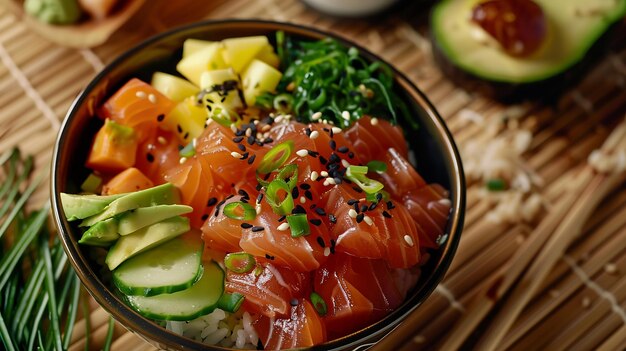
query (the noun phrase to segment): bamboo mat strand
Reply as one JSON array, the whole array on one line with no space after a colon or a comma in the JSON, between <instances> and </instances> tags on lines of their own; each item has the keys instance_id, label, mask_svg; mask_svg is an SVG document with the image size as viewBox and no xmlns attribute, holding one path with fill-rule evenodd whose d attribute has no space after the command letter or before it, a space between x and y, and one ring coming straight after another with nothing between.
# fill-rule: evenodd
<instances>
[{"instance_id":1,"label":"bamboo mat strand","mask_svg":"<svg viewBox=\"0 0 626 351\"><path fill-rule=\"evenodd\" d=\"M424 91L446 121L462 151L465 144L471 141L485 141L494 136L488 129L506 117L514 119L534 135L530 147L523 157L526 166L538 175L543 183L540 191L546 203L546 209L536 221L531 223L493 223L484 219L496 204L482 195L482 185L476 182L468 182L466 221L460 247L445 279L428 300L374 350L405 350L436 349L445 343L455 322L464 317L484 281L489 281L509 268L511 260L527 243L538 223L558 207L571 190L568 185L576 180L590 153L602 144L626 112L626 44L621 43L578 84L552 105L526 103L506 106L458 88L444 77L433 61L429 39L416 18L423 19L423 5L410 6L411 13L398 12L370 20L349 20L332 18L317 13L296 0L219 0L204 2L158 0L145 5L140 20L131 20L105 44L95 48L78 50L59 47L30 32L23 23L0 7L0 153L18 144L24 153L36 154L36 166L41 169L49 165L51 148L63 117L72 100L99 70L118 55L150 35L182 24L204 19L243 18L265 18L309 25L347 37L382 56L402 71ZM498 346L498 350L623 350L626 345L626 186L623 185L602 203L583 227L581 233L540 284ZM108 314L89 298L87 314L78 318L70 349L84 350L88 325L90 331L89 350L102 347L108 326ZM117 325L112 350L154 350L140 338ZM43 188L31 200L30 206L39 206L48 198L47 189ZM471 111L484 117L484 124L468 123L464 116Z\"/></svg>"}]
</instances>

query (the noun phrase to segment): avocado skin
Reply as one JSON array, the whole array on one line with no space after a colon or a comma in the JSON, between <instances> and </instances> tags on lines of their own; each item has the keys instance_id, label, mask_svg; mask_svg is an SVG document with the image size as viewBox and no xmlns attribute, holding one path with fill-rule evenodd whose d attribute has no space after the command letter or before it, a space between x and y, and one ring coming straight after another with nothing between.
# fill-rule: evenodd
<instances>
[{"instance_id":1,"label":"avocado skin","mask_svg":"<svg viewBox=\"0 0 626 351\"><path fill-rule=\"evenodd\" d=\"M440 47L431 29L429 33L429 37L432 43L432 50L434 59L440 69L448 79L471 94L477 93L500 101L504 103L516 103L527 100L537 100L552 104L566 90L574 86L583 79L586 73L597 64L606 53L613 43L626 36L626 23L623 19L611 25L593 44L582 59L560 73L546 79L527 83L510 83L491 80L477 76L462 69L449 60ZM431 13L431 27L433 21Z\"/></svg>"}]
</instances>

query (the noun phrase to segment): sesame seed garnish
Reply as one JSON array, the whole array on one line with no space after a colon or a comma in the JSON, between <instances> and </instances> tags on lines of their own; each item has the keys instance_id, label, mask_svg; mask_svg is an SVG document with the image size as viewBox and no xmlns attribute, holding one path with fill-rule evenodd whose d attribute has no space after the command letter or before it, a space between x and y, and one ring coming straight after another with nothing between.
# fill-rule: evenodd
<instances>
[{"instance_id":1,"label":"sesame seed garnish","mask_svg":"<svg viewBox=\"0 0 626 351\"><path fill-rule=\"evenodd\" d=\"M234 123L230 125L231 132L232 131L235 133L237 133L237 128L235 124Z\"/></svg>"},{"instance_id":2,"label":"sesame seed garnish","mask_svg":"<svg viewBox=\"0 0 626 351\"><path fill-rule=\"evenodd\" d=\"M356 218L358 214L357 213L354 209L350 209L348 212L348 215L352 218Z\"/></svg>"},{"instance_id":3,"label":"sesame seed garnish","mask_svg":"<svg viewBox=\"0 0 626 351\"><path fill-rule=\"evenodd\" d=\"M154 157L151 153L147 153L146 157L148 162L150 163L154 162Z\"/></svg>"},{"instance_id":4,"label":"sesame seed garnish","mask_svg":"<svg viewBox=\"0 0 626 351\"><path fill-rule=\"evenodd\" d=\"M157 141L160 143L158 144L164 145L168 142L167 141L163 136L159 136L157 139Z\"/></svg>"},{"instance_id":5,"label":"sesame seed garnish","mask_svg":"<svg viewBox=\"0 0 626 351\"><path fill-rule=\"evenodd\" d=\"M348 147L344 146L342 146L338 148L337 151L341 153L347 153L349 151Z\"/></svg>"},{"instance_id":6,"label":"sesame seed garnish","mask_svg":"<svg viewBox=\"0 0 626 351\"><path fill-rule=\"evenodd\" d=\"M319 207L316 207L315 210L316 213L321 216L325 216L326 214L323 208Z\"/></svg>"},{"instance_id":7,"label":"sesame seed garnish","mask_svg":"<svg viewBox=\"0 0 626 351\"><path fill-rule=\"evenodd\" d=\"M359 200L355 199L349 199L348 201L347 199L347 204L351 206L354 205L354 204L359 202Z\"/></svg>"},{"instance_id":8,"label":"sesame seed garnish","mask_svg":"<svg viewBox=\"0 0 626 351\"><path fill-rule=\"evenodd\" d=\"M312 194L310 190L305 190L304 194L306 198L312 201L313 199L313 198Z\"/></svg>"},{"instance_id":9,"label":"sesame seed garnish","mask_svg":"<svg viewBox=\"0 0 626 351\"><path fill-rule=\"evenodd\" d=\"M192 144L193 148L196 148L197 144L197 139L195 138L192 139Z\"/></svg>"},{"instance_id":10,"label":"sesame seed garnish","mask_svg":"<svg viewBox=\"0 0 626 351\"><path fill-rule=\"evenodd\" d=\"M209 215L207 214L203 214L201 217L202 220L205 221L208 219Z\"/></svg>"},{"instance_id":11,"label":"sesame seed garnish","mask_svg":"<svg viewBox=\"0 0 626 351\"><path fill-rule=\"evenodd\" d=\"M404 235L404 239L407 244L411 247L415 246L414 245L414 243L412 237L407 234L408 235Z\"/></svg>"},{"instance_id":12,"label":"sesame seed garnish","mask_svg":"<svg viewBox=\"0 0 626 351\"><path fill-rule=\"evenodd\" d=\"M342 132L342 129L338 127L332 127L331 130L333 133L337 134Z\"/></svg>"},{"instance_id":13,"label":"sesame seed garnish","mask_svg":"<svg viewBox=\"0 0 626 351\"><path fill-rule=\"evenodd\" d=\"M384 217L388 218L392 218L392 217L387 211L383 211L382 213Z\"/></svg>"},{"instance_id":14,"label":"sesame seed garnish","mask_svg":"<svg viewBox=\"0 0 626 351\"><path fill-rule=\"evenodd\" d=\"M269 124L265 124L267 125L264 125L261 129L262 132L266 132L270 130L271 126Z\"/></svg>"},{"instance_id":15,"label":"sesame seed garnish","mask_svg":"<svg viewBox=\"0 0 626 351\"><path fill-rule=\"evenodd\" d=\"M355 155L354 152L350 152L349 151L348 156L350 159L354 158Z\"/></svg>"},{"instance_id":16,"label":"sesame seed garnish","mask_svg":"<svg viewBox=\"0 0 626 351\"><path fill-rule=\"evenodd\" d=\"M346 168L348 168L350 165L351 164L347 161L343 159L341 161L342 166Z\"/></svg>"},{"instance_id":17,"label":"sesame seed garnish","mask_svg":"<svg viewBox=\"0 0 626 351\"><path fill-rule=\"evenodd\" d=\"M297 187L294 187L291 192L292 198L294 198L294 199L299 197L299 191Z\"/></svg>"},{"instance_id":18,"label":"sesame seed garnish","mask_svg":"<svg viewBox=\"0 0 626 351\"><path fill-rule=\"evenodd\" d=\"M247 151L246 150L246 149L245 145L241 144L239 144L237 145L239 149L243 152Z\"/></svg>"},{"instance_id":19,"label":"sesame seed garnish","mask_svg":"<svg viewBox=\"0 0 626 351\"><path fill-rule=\"evenodd\" d=\"M392 202L393 201L387 201L386 206L387 204L387 209L390 210L394 208L395 208L395 207Z\"/></svg>"},{"instance_id":20,"label":"sesame seed garnish","mask_svg":"<svg viewBox=\"0 0 626 351\"><path fill-rule=\"evenodd\" d=\"M245 136L250 137L252 134L252 130L251 128L247 128L245 132Z\"/></svg>"},{"instance_id":21,"label":"sesame seed garnish","mask_svg":"<svg viewBox=\"0 0 626 351\"><path fill-rule=\"evenodd\" d=\"M310 135L309 136L310 139L315 139L319 137L319 132L317 131L312 131Z\"/></svg>"},{"instance_id":22,"label":"sesame seed garnish","mask_svg":"<svg viewBox=\"0 0 626 351\"><path fill-rule=\"evenodd\" d=\"M286 222L282 223L276 228L280 231L284 231L288 229L289 229L289 224Z\"/></svg>"},{"instance_id":23,"label":"sesame seed garnish","mask_svg":"<svg viewBox=\"0 0 626 351\"><path fill-rule=\"evenodd\" d=\"M337 222L337 218L332 214L329 214L328 217L329 217L329 221L334 224Z\"/></svg>"},{"instance_id":24,"label":"sesame seed garnish","mask_svg":"<svg viewBox=\"0 0 626 351\"><path fill-rule=\"evenodd\" d=\"M617 272L618 270L617 265L613 263L607 263L604 267L604 271L609 274L613 274Z\"/></svg>"},{"instance_id":25,"label":"sesame seed garnish","mask_svg":"<svg viewBox=\"0 0 626 351\"><path fill-rule=\"evenodd\" d=\"M179 162L180 164L184 164L187 160L187 158L186 157L182 157L179 159Z\"/></svg>"},{"instance_id":26,"label":"sesame seed garnish","mask_svg":"<svg viewBox=\"0 0 626 351\"><path fill-rule=\"evenodd\" d=\"M213 120L212 118L208 118L205 123L205 127L206 126L210 125L213 121Z\"/></svg>"},{"instance_id":27,"label":"sesame seed garnish","mask_svg":"<svg viewBox=\"0 0 626 351\"><path fill-rule=\"evenodd\" d=\"M292 214L306 214L306 210L301 206L300 205L296 205L294 209L292 210Z\"/></svg>"},{"instance_id":28,"label":"sesame seed garnish","mask_svg":"<svg viewBox=\"0 0 626 351\"><path fill-rule=\"evenodd\" d=\"M145 92L141 91L137 91L135 94L136 97L142 99L146 98L147 94Z\"/></svg>"},{"instance_id":29,"label":"sesame seed garnish","mask_svg":"<svg viewBox=\"0 0 626 351\"><path fill-rule=\"evenodd\" d=\"M372 226L373 225L373 221L371 217L367 216L364 216L364 221L370 226Z\"/></svg>"},{"instance_id":30,"label":"sesame seed garnish","mask_svg":"<svg viewBox=\"0 0 626 351\"><path fill-rule=\"evenodd\" d=\"M336 241L334 239L330 239L330 249L331 253L333 253L334 255L335 251Z\"/></svg>"},{"instance_id":31,"label":"sesame seed garnish","mask_svg":"<svg viewBox=\"0 0 626 351\"><path fill-rule=\"evenodd\" d=\"M344 120L349 121L350 119L350 113L347 111L343 111L341 115Z\"/></svg>"},{"instance_id":32,"label":"sesame seed garnish","mask_svg":"<svg viewBox=\"0 0 626 351\"><path fill-rule=\"evenodd\" d=\"M148 100L152 103L157 103L157 97L153 94L149 94L148 96Z\"/></svg>"},{"instance_id":33,"label":"sesame seed garnish","mask_svg":"<svg viewBox=\"0 0 626 351\"><path fill-rule=\"evenodd\" d=\"M319 177L319 173L317 171L313 171L310 176L310 177L312 181L316 181L318 178Z\"/></svg>"},{"instance_id":34,"label":"sesame seed garnish","mask_svg":"<svg viewBox=\"0 0 626 351\"><path fill-rule=\"evenodd\" d=\"M162 122L164 120L165 116L164 114L159 114L157 117L157 121L160 122Z\"/></svg>"},{"instance_id":35,"label":"sesame seed garnish","mask_svg":"<svg viewBox=\"0 0 626 351\"><path fill-rule=\"evenodd\" d=\"M302 204L306 203L306 198L303 196L301 196L299 200L301 204L302 202Z\"/></svg>"},{"instance_id":36,"label":"sesame seed garnish","mask_svg":"<svg viewBox=\"0 0 626 351\"><path fill-rule=\"evenodd\" d=\"M377 204L378 203L374 202L373 203L372 202L368 208L369 211L373 211L377 206Z\"/></svg>"},{"instance_id":37,"label":"sesame seed garnish","mask_svg":"<svg viewBox=\"0 0 626 351\"><path fill-rule=\"evenodd\" d=\"M322 223L323 222L319 219L311 219L310 222L311 223L316 226L320 226Z\"/></svg>"},{"instance_id":38,"label":"sesame seed garnish","mask_svg":"<svg viewBox=\"0 0 626 351\"><path fill-rule=\"evenodd\" d=\"M241 189L239 189L238 192L238 194L244 198L249 199L249 195L245 190Z\"/></svg>"},{"instance_id":39,"label":"sesame seed garnish","mask_svg":"<svg viewBox=\"0 0 626 351\"><path fill-rule=\"evenodd\" d=\"M370 121L371 125L377 125L378 123L378 119L376 118L372 118Z\"/></svg>"},{"instance_id":40,"label":"sesame seed garnish","mask_svg":"<svg viewBox=\"0 0 626 351\"><path fill-rule=\"evenodd\" d=\"M276 123L280 123L282 120L283 122L284 116L282 115L277 116L274 120L275 122Z\"/></svg>"},{"instance_id":41,"label":"sesame seed garnish","mask_svg":"<svg viewBox=\"0 0 626 351\"><path fill-rule=\"evenodd\" d=\"M254 226L248 223L243 223L239 226L241 226L241 228L245 229L249 229L253 227Z\"/></svg>"},{"instance_id":42,"label":"sesame seed garnish","mask_svg":"<svg viewBox=\"0 0 626 351\"><path fill-rule=\"evenodd\" d=\"M356 219L357 223L361 223L362 222L364 218L364 214L363 213L359 213L358 215L357 213Z\"/></svg>"},{"instance_id":43,"label":"sesame seed garnish","mask_svg":"<svg viewBox=\"0 0 626 351\"><path fill-rule=\"evenodd\" d=\"M242 158L242 156L239 152L233 151L232 153L231 151L231 156L238 159Z\"/></svg>"},{"instance_id":44,"label":"sesame seed garnish","mask_svg":"<svg viewBox=\"0 0 626 351\"><path fill-rule=\"evenodd\" d=\"M277 221L279 222L283 222L286 218L286 215L282 215L284 216L279 217Z\"/></svg>"},{"instance_id":45,"label":"sesame seed garnish","mask_svg":"<svg viewBox=\"0 0 626 351\"><path fill-rule=\"evenodd\" d=\"M247 162L250 166L253 162L254 164L254 161L256 157L256 155L254 154L250 157L249 157Z\"/></svg>"},{"instance_id":46,"label":"sesame seed garnish","mask_svg":"<svg viewBox=\"0 0 626 351\"><path fill-rule=\"evenodd\" d=\"M318 112L313 113L313 115L311 117L312 120L317 120L321 118L322 117L322 113L318 111Z\"/></svg>"},{"instance_id":47,"label":"sesame seed garnish","mask_svg":"<svg viewBox=\"0 0 626 351\"><path fill-rule=\"evenodd\" d=\"M330 139L332 140L329 141L329 145L332 150L335 150L336 148L336 144L335 140Z\"/></svg>"},{"instance_id":48,"label":"sesame seed garnish","mask_svg":"<svg viewBox=\"0 0 626 351\"><path fill-rule=\"evenodd\" d=\"M328 177L328 172L326 171L321 171L320 174L322 177Z\"/></svg>"},{"instance_id":49,"label":"sesame seed garnish","mask_svg":"<svg viewBox=\"0 0 626 351\"><path fill-rule=\"evenodd\" d=\"M236 143L240 143L243 139L243 136L238 136L236 137L235 137L231 140Z\"/></svg>"},{"instance_id":50,"label":"sesame seed garnish","mask_svg":"<svg viewBox=\"0 0 626 351\"><path fill-rule=\"evenodd\" d=\"M362 204L364 205L361 205L360 211L362 212L366 212L368 210L368 206L366 204Z\"/></svg>"},{"instance_id":51,"label":"sesame seed garnish","mask_svg":"<svg viewBox=\"0 0 626 351\"><path fill-rule=\"evenodd\" d=\"M327 247L326 246L324 241L323 238L318 236L316 239L318 244L323 248Z\"/></svg>"},{"instance_id":52,"label":"sesame seed garnish","mask_svg":"<svg viewBox=\"0 0 626 351\"><path fill-rule=\"evenodd\" d=\"M320 155L319 157L320 163L324 165L328 162L327 159Z\"/></svg>"},{"instance_id":53,"label":"sesame seed garnish","mask_svg":"<svg viewBox=\"0 0 626 351\"><path fill-rule=\"evenodd\" d=\"M264 227L260 226L253 226L251 229L252 232L256 232L263 231L264 229Z\"/></svg>"},{"instance_id":54,"label":"sesame seed garnish","mask_svg":"<svg viewBox=\"0 0 626 351\"><path fill-rule=\"evenodd\" d=\"M311 150L307 150L307 151L309 155L309 156L313 157L317 157L319 154L318 152Z\"/></svg>"},{"instance_id":55,"label":"sesame seed garnish","mask_svg":"<svg viewBox=\"0 0 626 351\"><path fill-rule=\"evenodd\" d=\"M300 188L304 190L308 190L312 187L310 185L306 183L303 183L299 185Z\"/></svg>"},{"instance_id":56,"label":"sesame seed garnish","mask_svg":"<svg viewBox=\"0 0 626 351\"><path fill-rule=\"evenodd\" d=\"M216 197L212 197L208 200L207 204L207 208L208 207L214 206L217 202L217 198Z\"/></svg>"},{"instance_id":57,"label":"sesame seed garnish","mask_svg":"<svg viewBox=\"0 0 626 351\"><path fill-rule=\"evenodd\" d=\"M182 133L182 131L183 131L181 126L178 124L177 125L177 129L178 133Z\"/></svg>"},{"instance_id":58,"label":"sesame seed garnish","mask_svg":"<svg viewBox=\"0 0 626 351\"><path fill-rule=\"evenodd\" d=\"M275 258L274 256L267 254L265 254L265 258L269 259L270 260L274 260Z\"/></svg>"},{"instance_id":59,"label":"sesame seed garnish","mask_svg":"<svg viewBox=\"0 0 626 351\"><path fill-rule=\"evenodd\" d=\"M326 257L330 255L330 251L331 252L329 247L325 247L324 250L324 256L326 256Z\"/></svg>"},{"instance_id":60,"label":"sesame seed garnish","mask_svg":"<svg viewBox=\"0 0 626 351\"><path fill-rule=\"evenodd\" d=\"M301 157L306 157L308 155L308 151L305 149L301 149L296 152L297 155Z\"/></svg>"}]
</instances>

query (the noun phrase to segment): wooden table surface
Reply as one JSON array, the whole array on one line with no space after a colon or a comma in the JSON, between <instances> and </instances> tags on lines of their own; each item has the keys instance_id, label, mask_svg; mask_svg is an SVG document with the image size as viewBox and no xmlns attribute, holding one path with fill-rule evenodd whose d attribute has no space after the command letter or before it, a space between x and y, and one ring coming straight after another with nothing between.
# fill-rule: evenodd
<instances>
[{"instance_id":1,"label":"wooden table surface","mask_svg":"<svg viewBox=\"0 0 626 351\"><path fill-rule=\"evenodd\" d=\"M534 136L529 148L522 156L525 164L543 180L538 193L545 199L546 209L536 220L495 223L487 220L496 205L483 195L483 185L469 181L465 230L458 253L446 278L427 301L377 348L384 350L436 349L449 339L455 322L468 317L468 309L482 283L507 270L512 258L521 253L539 225L562 200L577 173L586 166L588 155L601 145L626 112L626 47L622 40L587 76L585 80L565 93L559 101L549 106L531 102L515 105L505 105L460 89L444 77L433 61L430 43L423 30L427 23L427 7L422 2L407 1L389 13L369 20L335 19L319 13L294 0L168 1L148 1L136 16L101 46L89 49L65 48L38 37L15 15L0 6L0 153L17 145L25 152L36 155L36 167L45 170L48 166L56 133L72 100L94 75L116 56L151 35L179 25L203 19L244 18L261 18L305 24L350 38L386 59L403 72L424 91L446 121L462 151L471 141L498 137L484 125L499 124L503 116L514 116L519 126L528 130ZM622 183L607 197L584 227L581 235L558 261L507 333L498 349L528 350L541 349L593 350L601 346L608 350L626 350L626 189ZM91 299L91 315L79 319L70 349L85 349L86 324L91 327L90 350L101 347L107 327L108 315ZM153 348L117 324L113 350L148 350ZM31 201L33 208L48 200L48 189L41 189ZM480 115L485 124L468 123L468 113Z\"/></svg>"}]
</instances>

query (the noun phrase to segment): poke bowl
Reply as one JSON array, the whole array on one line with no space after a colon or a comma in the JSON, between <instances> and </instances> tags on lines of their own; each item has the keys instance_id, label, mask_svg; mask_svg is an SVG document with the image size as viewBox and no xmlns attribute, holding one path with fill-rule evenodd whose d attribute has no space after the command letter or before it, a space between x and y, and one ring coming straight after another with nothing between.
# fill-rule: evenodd
<instances>
[{"instance_id":1,"label":"poke bowl","mask_svg":"<svg viewBox=\"0 0 626 351\"><path fill-rule=\"evenodd\" d=\"M55 146L51 185L53 212L63 246L82 283L97 302L123 326L161 349L301 348L327 350L345 350L372 345L394 329L431 294L446 273L460 239L465 206L465 186L460 158L449 130L423 93L404 75L364 48L335 35L293 24L255 20L228 20L197 23L157 35L123 54L99 73L75 100L64 121Z\"/></svg>"}]
</instances>

